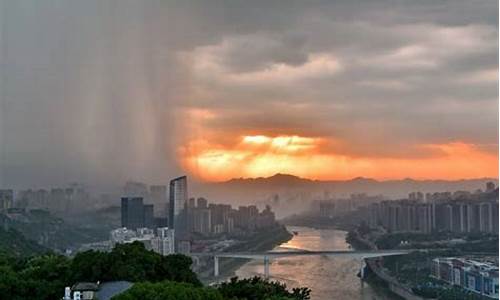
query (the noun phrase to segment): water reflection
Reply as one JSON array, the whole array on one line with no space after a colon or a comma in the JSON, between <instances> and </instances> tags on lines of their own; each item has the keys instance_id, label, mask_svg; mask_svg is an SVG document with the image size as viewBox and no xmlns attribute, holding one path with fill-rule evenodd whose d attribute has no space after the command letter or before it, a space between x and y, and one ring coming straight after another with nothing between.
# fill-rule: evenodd
<instances>
[{"instance_id":1,"label":"water reflection","mask_svg":"<svg viewBox=\"0 0 500 300\"><path fill-rule=\"evenodd\" d=\"M335 258L323 256L312 256L308 257L293 257L276 259L271 262L271 279L283 281L290 287L306 286L312 288L312 300L323 300L340 299L344 300L356 299L379 300L394 299L376 291L366 283L362 283L357 275L362 261L350 258ZM288 227L290 232L294 231L298 233L288 242L281 245L274 250L281 250L300 249L313 251L326 250L349 250L349 246L345 241L346 232L338 230L326 229L321 230L304 227ZM263 274L263 261L254 260L244 265L235 272L238 277L249 277Z\"/></svg>"}]
</instances>

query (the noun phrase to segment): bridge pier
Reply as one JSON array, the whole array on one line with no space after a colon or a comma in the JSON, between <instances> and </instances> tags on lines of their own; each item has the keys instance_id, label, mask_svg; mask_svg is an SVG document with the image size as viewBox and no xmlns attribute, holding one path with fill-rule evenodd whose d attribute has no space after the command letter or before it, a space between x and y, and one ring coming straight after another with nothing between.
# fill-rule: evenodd
<instances>
[{"instance_id":1,"label":"bridge pier","mask_svg":"<svg viewBox=\"0 0 500 300\"><path fill-rule=\"evenodd\" d=\"M365 270L366 266L365 259L362 259L360 263L360 278L363 280L365 276Z\"/></svg>"},{"instance_id":2,"label":"bridge pier","mask_svg":"<svg viewBox=\"0 0 500 300\"><path fill-rule=\"evenodd\" d=\"M219 275L219 258L218 256L214 256L214 277L218 277Z\"/></svg>"},{"instance_id":3,"label":"bridge pier","mask_svg":"<svg viewBox=\"0 0 500 300\"><path fill-rule=\"evenodd\" d=\"M264 275L265 279L269 279L270 273L269 258L268 256L264 256Z\"/></svg>"},{"instance_id":4,"label":"bridge pier","mask_svg":"<svg viewBox=\"0 0 500 300\"><path fill-rule=\"evenodd\" d=\"M360 282L362 289L364 286L365 273L366 263L364 258L363 258L360 263Z\"/></svg>"}]
</instances>

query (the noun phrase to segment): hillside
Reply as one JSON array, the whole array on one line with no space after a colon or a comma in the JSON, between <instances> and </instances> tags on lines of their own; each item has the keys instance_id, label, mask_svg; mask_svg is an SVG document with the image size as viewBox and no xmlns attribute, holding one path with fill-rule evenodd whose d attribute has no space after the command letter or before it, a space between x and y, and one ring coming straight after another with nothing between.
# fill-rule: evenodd
<instances>
[{"instance_id":1,"label":"hillside","mask_svg":"<svg viewBox=\"0 0 500 300\"><path fill-rule=\"evenodd\" d=\"M104 233L100 230L93 228L84 228L66 222L62 219L55 216L44 210L32 210L7 214L0 213L0 226L8 230L13 229L19 232L27 238L45 247L59 252L63 252L67 249L77 248L80 244L98 241L107 239L107 232Z\"/></svg>"},{"instance_id":2,"label":"hillside","mask_svg":"<svg viewBox=\"0 0 500 300\"><path fill-rule=\"evenodd\" d=\"M16 230L12 228L6 230L0 227L0 251L8 254L12 256L31 256L40 254L45 253L50 250L31 240L27 239L23 234Z\"/></svg>"}]
</instances>

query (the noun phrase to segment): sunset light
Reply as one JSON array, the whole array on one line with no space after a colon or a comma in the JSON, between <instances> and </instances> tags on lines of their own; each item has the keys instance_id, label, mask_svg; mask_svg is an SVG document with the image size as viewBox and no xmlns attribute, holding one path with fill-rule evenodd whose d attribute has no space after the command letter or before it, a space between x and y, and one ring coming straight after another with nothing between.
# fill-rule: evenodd
<instances>
[{"instance_id":1,"label":"sunset light","mask_svg":"<svg viewBox=\"0 0 500 300\"><path fill-rule=\"evenodd\" d=\"M336 153L328 148L328 140L321 138L315 138L296 136L281 136L249 135L239 137L232 146L213 145L205 141L195 141L180 151L187 156L183 160L185 168L199 178L211 181L218 181L225 180L235 177L254 177L269 176L279 173L286 173L313 179L349 179L361 176L379 179L399 179L409 177L417 179L430 179L435 178L450 179L473 178L483 176L495 176L498 172L498 161L497 156L474 145L459 142L444 144L434 144L422 145L420 148L424 156L412 158L388 157L361 157L352 155Z\"/></svg>"}]
</instances>

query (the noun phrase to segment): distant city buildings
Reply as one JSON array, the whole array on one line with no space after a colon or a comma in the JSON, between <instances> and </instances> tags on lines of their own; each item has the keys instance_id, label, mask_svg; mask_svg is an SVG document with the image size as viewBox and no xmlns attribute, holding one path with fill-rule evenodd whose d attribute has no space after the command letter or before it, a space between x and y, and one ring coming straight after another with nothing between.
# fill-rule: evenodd
<instances>
[{"instance_id":1,"label":"distant city buildings","mask_svg":"<svg viewBox=\"0 0 500 300\"><path fill-rule=\"evenodd\" d=\"M369 222L372 227L382 226L390 232L412 232L429 233L435 231L444 231L460 233L498 233L499 217L498 189L494 190L494 183L487 183L487 192L481 192L471 193L463 191L452 193L448 192L429 194L424 198L422 193L411 193L407 199L392 201L384 201L371 204Z\"/></svg>"},{"instance_id":2,"label":"distant city buildings","mask_svg":"<svg viewBox=\"0 0 500 300\"><path fill-rule=\"evenodd\" d=\"M155 228L156 224L154 216L154 206L150 204L144 204L142 197L123 197L121 200L121 226L131 229L135 229L144 227L149 228Z\"/></svg>"},{"instance_id":3,"label":"distant city buildings","mask_svg":"<svg viewBox=\"0 0 500 300\"><path fill-rule=\"evenodd\" d=\"M128 229L124 227L122 228L116 229L111 231L110 234L110 239L113 244L120 243L125 243L125 241L129 241L136 237L137 237L137 232L134 230Z\"/></svg>"},{"instance_id":4,"label":"distant city buildings","mask_svg":"<svg viewBox=\"0 0 500 300\"><path fill-rule=\"evenodd\" d=\"M78 184L72 184L66 188L53 188L49 190L43 189L34 190L32 189L22 190L18 192L17 198L15 206L19 208L40 209L46 210L58 214L67 214L78 213L89 208L88 205L90 201L90 196L84 187Z\"/></svg>"},{"instance_id":5,"label":"distant city buildings","mask_svg":"<svg viewBox=\"0 0 500 300\"><path fill-rule=\"evenodd\" d=\"M461 258L437 258L432 260L431 271L431 276L435 278L443 281L451 285L459 286L467 290L489 298L495 299L499 299L499 275L498 262L494 263L490 262L483 262Z\"/></svg>"},{"instance_id":6,"label":"distant city buildings","mask_svg":"<svg viewBox=\"0 0 500 300\"><path fill-rule=\"evenodd\" d=\"M381 196L369 196L363 193L356 194L351 194L349 198L345 199L335 199L327 200L315 201L316 207L319 211L319 217L326 219L331 219L347 213L352 212L372 203L379 202L385 199Z\"/></svg>"},{"instance_id":7,"label":"distant city buildings","mask_svg":"<svg viewBox=\"0 0 500 300\"><path fill-rule=\"evenodd\" d=\"M139 228L135 230L124 228L119 228L111 231L110 234L111 246L118 244L137 242L140 242L144 244L146 248L154 251L162 255L167 255L175 253L175 231L166 227L164 228L156 228L156 235L154 230L149 228Z\"/></svg>"},{"instance_id":8,"label":"distant city buildings","mask_svg":"<svg viewBox=\"0 0 500 300\"><path fill-rule=\"evenodd\" d=\"M153 251L154 251L162 255L167 255L175 253L175 242L174 244L175 239L174 230L167 228L157 228L157 236L152 239L151 242Z\"/></svg>"},{"instance_id":9,"label":"distant city buildings","mask_svg":"<svg viewBox=\"0 0 500 300\"><path fill-rule=\"evenodd\" d=\"M123 197L121 200L121 223L122 227L126 227L126 228L135 230L136 229L144 226L144 211L143 198L139 197Z\"/></svg>"},{"instance_id":10,"label":"distant city buildings","mask_svg":"<svg viewBox=\"0 0 500 300\"><path fill-rule=\"evenodd\" d=\"M195 207L188 208L187 212L189 228L190 232L205 236L215 236L224 234L237 236L247 234L255 230L275 226L276 223L275 214L268 205L261 213L255 205L247 206L239 206L238 209L233 209L231 205L225 204L208 204L206 199L199 198Z\"/></svg>"},{"instance_id":11,"label":"distant city buildings","mask_svg":"<svg viewBox=\"0 0 500 300\"><path fill-rule=\"evenodd\" d=\"M117 229L111 233L111 240L117 243L136 240L142 236L138 232L145 228L152 230L157 229L157 237L150 240L152 249L160 253L167 253L171 247L180 253L189 253L192 241L196 237L201 238L216 237L224 235L235 236L246 236L257 230L276 226L275 214L268 205L261 213L255 205L247 206L241 206L234 210L231 205L210 203L204 198L188 198L187 181L186 175L171 180L170 185L169 217L154 217L154 204L144 204L144 198L135 196L131 197L122 197L121 202L121 224L123 228ZM166 189L162 186L152 186L150 195L158 200L164 199ZM148 190L146 186L128 183L128 190L140 193ZM162 230L171 230L172 234L167 240L163 239L164 234ZM175 237L173 234L175 229Z\"/></svg>"},{"instance_id":12,"label":"distant city buildings","mask_svg":"<svg viewBox=\"0 0 500 300\"><path fill-rule=\"evenodd\" d=\"M14 205L14 195L13 190L9 189L1 189L0 192L0 211L6 210L12 208Z\"/></svg>"}]
</instances>

